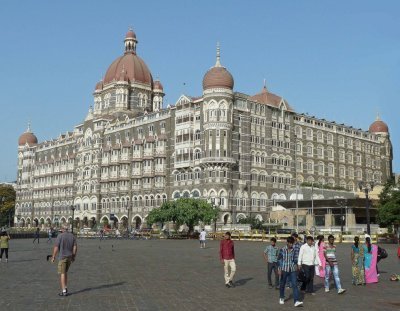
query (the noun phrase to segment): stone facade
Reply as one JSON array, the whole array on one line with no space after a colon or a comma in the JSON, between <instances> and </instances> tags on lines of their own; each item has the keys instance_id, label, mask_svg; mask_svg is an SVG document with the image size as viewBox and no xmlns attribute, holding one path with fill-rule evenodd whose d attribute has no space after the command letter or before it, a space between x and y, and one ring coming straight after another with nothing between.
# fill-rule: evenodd
<instances>
[{"instance_id":1,"label":"stone facade","mask_svg":"<svg viewBox=\"0 0 400 311\"><path fill-rule=\"evenodd\" d=\"M163 87L159 81L153 81L143 61L136 56L136 37L130 33L125 39L125 54L112 64L106 74L107 81L98 82L94 95L94 105L82 123L76 125L72 132L68 132L53 140L37 143L36 137L28 130L20 141L18 151L16 220L20 225L65 222L72 220L71 206L75 206L74 216L84 225L108 221L113 214L115 221L141 225L149 211L160 206L164 201L184 197L205 198L221 208L220 223L235 223L239 218L251 215L266 219L270 208L277 200L286 200L290 189L303 182L316 182L355 191L359 180L383 184L392 174L392 150L388 132L371 132L297 113L290 106L285 99L269 92L265 86L260 93L252 96L233 91L233 78L220 63L218 50L216 65L207 73L203 81L203 95L196 98L182 95L175 104L163 108Z\"/></svg>"}]
</instances>

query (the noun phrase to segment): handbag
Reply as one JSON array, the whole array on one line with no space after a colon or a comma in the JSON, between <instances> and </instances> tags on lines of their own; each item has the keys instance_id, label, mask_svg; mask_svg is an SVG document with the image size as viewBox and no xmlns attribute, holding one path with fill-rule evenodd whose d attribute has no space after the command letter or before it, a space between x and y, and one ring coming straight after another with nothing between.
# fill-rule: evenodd
<instances>
[{"instance_id":1,"label":"handbag","mask_svg":"<svg viewBox=\"0 0 400 311\"><path fill-rule=\"evenodd\" d=\"M388 254L386 250L380 247L378 247L378 256L382 259L384 259L388 257Z\"/></svg>"},{"instance_id":2,"label":"handbag","mask_svg":"<svg viewBox=\"0 0 400 311\"><path fill-rule=\"evenodd\" d=\"M297 278L298 282L305 282L307 278L304 270L302 269L301 268L297 275Z\"/></svg>"}]
</instances>

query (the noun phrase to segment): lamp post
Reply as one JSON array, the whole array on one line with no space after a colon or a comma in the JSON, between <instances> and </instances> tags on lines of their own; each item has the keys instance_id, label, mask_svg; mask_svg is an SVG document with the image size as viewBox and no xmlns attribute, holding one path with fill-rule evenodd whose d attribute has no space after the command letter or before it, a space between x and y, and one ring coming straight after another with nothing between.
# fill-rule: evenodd
<instances>
[{"instance_id":1,"label":"lamp post","mask_svg":"<svg viewBox=\"0 0 400 311\"><path fill-rule=\"evenodd\" d=\"M295 159L295 178L296 196L296 231L298 234L299 230L298 211L299 211L298 192L298 185L297 166L297 142L298 142L297 138L297 134L294 134L295 140L294 161Z\"/></svg>"},{"instance_id":2,"label":"lamp post","mask_svg":"<svg viewBox=\"0 0 400 311\"><path fill-rule=\"evenodd\" d=\"M343 234L344 221L343 208L345 206L347 206L347 199L336 199L336 203L339 207L340 205L340 211L341 227L341 233Z\"/></svg>"},{"instance_id":3,"label":"lamp post","mask_svg":"<svg viewBox=\"0 0 400 311\"><path fill-rule=\"evenodd\" d=\"M359 187L360 191L365 193L366 201L366 209L367 227L367 234L370 235L370 210L369 212L370 205L369 196L369 191L372 191L374 187L374 183L372 182L368 183L361 181L359 181Z\"/></svg>"},{"instance_id":4,"label":"lamp post","mask_svg":"<svg viewBox=\"0 0 400 311\"><path fill-rule=\"evenodd\" d=\"M73 232L74 228L74 212L76 208L74 205L71 205L70 208L72 212L72 226L71 231L73 234L74 230Z\"/></svg>"},{"instance_id":5,"label":"lamp post","mask_svg":"<svg viewBox=\"0 0 400 311\"><path fill-rule=\"evenodd\" d=\"M0 206L4 206L3 205L5 202L5 197L4 196L0 196Z\"/></svg>"}]
</instances>

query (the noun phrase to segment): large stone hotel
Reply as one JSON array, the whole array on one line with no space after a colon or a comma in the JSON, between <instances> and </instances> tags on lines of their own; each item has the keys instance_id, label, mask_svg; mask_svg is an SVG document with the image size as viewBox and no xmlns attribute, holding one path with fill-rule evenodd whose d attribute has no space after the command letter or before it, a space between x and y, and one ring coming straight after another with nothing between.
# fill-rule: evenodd
<instances>
[{"instance_id":1,"label":"large stone hotel","mask_svg":"<svg viewBox=\"0 0 400 311\"><path fill-rule=\"evenodd\" d=\"M205 198L221 209L218 223L236 223L239 219L250 215L267 219L271 206L280 200L289 200L289 195L297 185L308 182L355 191L359 181L381 184L392 176L392 149L387 125L378 118L367 131L296 112L283 97L273 94L264 86L258 94L252 95L234 91L234 77L221 63L219 48L217 48L216 64L204 74L202 95L197 97L182 95L174 105L166 105L163 100L165 94L161 82L154 80L148 67L138 55L136 34L129 29L124 41L124 54L111 63L102 81L97 83L93 94L94 102L87 115L74 129L52 140L40 142L29 127L19 138L18 155L17 196L15 222L24 227L72 221L71 205L75 207L74 217L82 227L111 221L139 226L145 222L147 213L166 201L182 197Z\"/></svg>"}]
</instances>

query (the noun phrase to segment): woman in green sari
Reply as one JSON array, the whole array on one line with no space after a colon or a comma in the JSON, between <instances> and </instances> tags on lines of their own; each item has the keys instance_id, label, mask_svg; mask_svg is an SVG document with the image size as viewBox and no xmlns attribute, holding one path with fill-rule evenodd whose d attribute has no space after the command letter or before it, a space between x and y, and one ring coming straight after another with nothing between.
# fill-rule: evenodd
<instances>
[{"instance_id":1,"label":"woman in green sari","mask_svg":"<svg viewBox=\"0 0 400 311\"><path fill-rule=\"evenodd\" d=\"M352 271L352 284L355 285L365 285L364 264L364 252L363 248L359 245L359 238L357 235L354 239L354 243L351 248Z\"/></svg>"}]
</instances>

